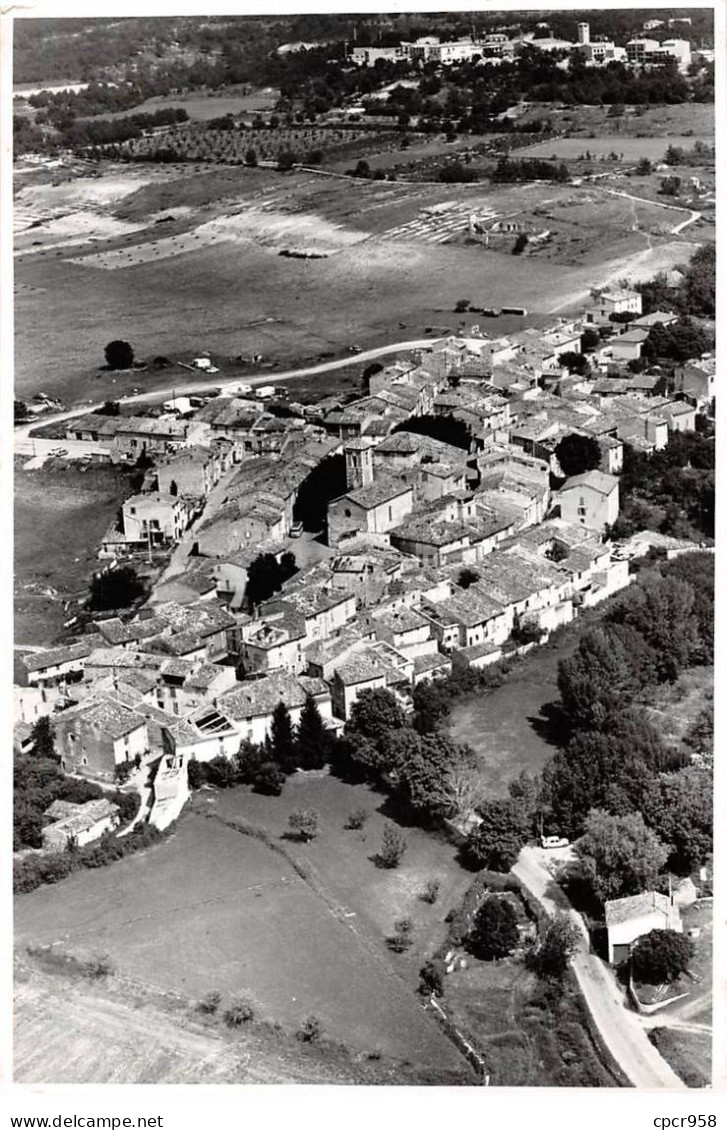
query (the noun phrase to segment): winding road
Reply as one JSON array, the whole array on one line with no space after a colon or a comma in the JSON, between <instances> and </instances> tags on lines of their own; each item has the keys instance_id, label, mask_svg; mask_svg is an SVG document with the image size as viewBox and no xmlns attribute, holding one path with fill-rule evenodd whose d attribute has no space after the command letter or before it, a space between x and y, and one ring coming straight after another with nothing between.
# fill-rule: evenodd
<instances>
[{"instance_id":1,"label":"winding road","mask_svg":"<svg viewBox=\"0 0 727 1130\"><path fill-rule=\"evenodd\" d=\"M572 960L572 966L587 1007L605 1045L624 1075L634 1087L642 1089L664 1089L683 1090L687 1087L653 1046L637 1016L625 1008L620 991L611 973L599 958L589 952L588 932L581 916L571 906L564 893L544 866L540 849L524 847L512 871L551 916L560 910L570 915L582 935L581 947Z\"/></svg>"},{"instance_id":2,"label":"winding road","mask_svg":"<svg viewBox=\"0 0 727 1130\"><path fill-rule=\"evenodd\" d=\"M145 393L118 398L118 403L125 405L139 404L169 397L204 393L212 387L220 387L223 395L231 393L243 383L253 387L273 383L277 384L302 377L312 376L366 362L390 355L429 347L444 339L429 337L422 339L400 342L374 348L339 359L306 367L278 372L267 372L259 376L240 377L222 384L212 386L209 381L203 384L198 381L181 384L177 381L170 386ZM72 419L99 410L103 405L103 401L81 406L42 416L16 428L14 438L16 454L29 454L27 446L32 428ZM36 444L47 442L51 448L60 445L58 440L43 441L36 439Z\"/></svg>"}]
</instances>

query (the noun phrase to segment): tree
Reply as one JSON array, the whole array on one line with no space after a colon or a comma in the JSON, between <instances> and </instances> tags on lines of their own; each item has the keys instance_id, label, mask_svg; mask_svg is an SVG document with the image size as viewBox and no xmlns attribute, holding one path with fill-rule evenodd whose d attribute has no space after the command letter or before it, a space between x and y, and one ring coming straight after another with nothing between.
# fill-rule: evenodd
<instances>
[{"instance_id":1,"label":"tree","mask_svg":"<svg viewBox=\"0 0 727 1130\"><path fill-rule=\"evenodd\" d=\"M275 796L280 795L286 778L276 763L272 761L263 761L255 773L251 783L255 791L264 795Z\"/></svg>"},{"instance_id":2,"label":"tree","mask_svg":"<svg viewBox=\"0 0 727 1130\"><path fill-rule=\"evenodd\" d=\"M311 693L307 693L297 729L296 739L298 755L298 765L304 769L318 769L323 767L328 760L329 748L329 733L323 721L315 699Z\"/></svg>"},{"instance_id":3,"label":"tree","mask_svg":"<svg viewBox=\"0 0 727 1130\"><path fill-rule=\"evenodd\" d=\"M601 451L597 440L593 437L572 433L563 437L555 448L555 453L563 473L567 477L581 474L597 468L601 460Z\"/></svg>"},{"instance_id":4,"label":"tree","mask_svg":"<svg viewBox=\"0 0 727 1130\"><path fill-rule=\"evenodd\" d=\"M591 353L598 349L601 343L601 338L598 332L594 329L586 328L581 335L580 344L583 353Z\"/></svg>"},{"instance_id":5,"label":"tree","mask_svg":"<svg viewBox=\"0 0 727 1130\"><path fill-rule=\"evenodd\" d=\"M133 367L134 361L134 352L129 342L121 340L115 340L108 343L105 347L104 352L107 364L111 370L127 370Z\"/></svg>"},{"instance_id":6,"label":"tree","mask_svg":"<svg viewBox=\"0 0 727 1130\"><path fill-rule=\"evenodd\" d=\"M464 567L457 576L456 583L460 588L465 589L469 588L474 583L480 579L480 574L468 567Z\"/></svg>"},{"instance_id":7,"label":"tree","mask_svg":"<svg viewBox=\"0 0 727 1130\"><path fill-rule=\"evenodd\" d=\"M31 749L31 756L58 760L56 753L53 727L49 716L44 716L37 719L32 727L31 736L33 743Z\"/></svg>"},{"instance_id":8,"label":"tree","mask_svg":"<svg viewBox=\"0 0 727 1130\"><path fill-rule=\"evenodd\" d=\"M467 937L467 946L471 953L483 960L492 960L507 956L516 948L519 938L517 919L512 905L507 897L492 895L486 898L476 913L472 929Z\"/></svg>"},{"instance_id":9,"label":"tree","mask_svg":"<svg viewBox=\"0 0 727 1130\"><path fill-rule=\"evenodd\" d=\"M404 715L392 692L382 688L362 691L352 706L346 730L356 732L376 744L384 742L389 736L389 731L403 729L405 725Z\"/></svg>"},{"instance_id":10,"label":"tree","mask_svg":"<svg viewBox=\"0 0 727 1130\"><path fill-rule=\"evenodd\" d=\"M580 859L584 877L600 902L655 889L658 885L669 852L667 847L645 823L641 813L633 813L623 816L613 816L602 810L594 809L587 818L583 837L576 843L576 851Z\"/></svg>"},{"instance_id":11,"label":"tree","mask_svg":"<svg viewBox=\"0 0 727 1130\"><path fill-rule=\"evenodd\" d=\"M651 174L653 166L650 160L646 157L642 157L637 164L635 172L639 176L647 176Z\"/></svg>"},{"instance_id":12,"label":"tree","mask_svg":"<svg viewBox=\"0 0 727 1130\"><path fill-rule=\"evenodd\" d=\"M642 808L645 821L670 848L668 863L669 869L681 875L687 875L707 860L712 853L713 823L713 788L712 773L698 765L690 765L674 773L665 773L650 781L643 799Z\"/></svg>"},{"instance_id":13,"label":"tree","mask_svg":"<svg viewBox=\"0 0 727 1130\"><path fill-rule=\"evenodd\" d=\"M394 797L400 801L407 813L418 819L428 820L449 815L454 811L450 782L453 769L473 766L474 757L467 747L459 746L444 732L436 732L422 735L407 727L390 732L383 767L392 783Z\"/></svg>"},{"instance_id":14,"label":"tree","mask_svg":"<svg viewBox=\"0 0 727 1130\"><path fill-rule=\"evenodd\" d=\"M419 733L424 734L435 732L451 710L451 693L446 683L440 680L424 680L413 687L412 697L413 711L412 725Z\"/></svg>"},{"instance_id":15,"label":"tree","mask_svg":"<svg viewBox=\"0 0 727 1130\"><path fill-rule=\"evenodd\" d=\"M297 161L297 157L295 153L289 149L283 149L279 154L277 163L278 171L285 172L292 170Z\"/></svg>"},{"instance_id":16,"label":"tree","mask_svg":"<svg viewBox=\"0 0 727 1130\"><path fill-rule=\"evenodd\" d=\"M15 399L14 404L14 423L20 423L25 422L29 417L29 412L27 404L21 400Z\"/></svg>"},{"instance_id":17,"label":"tree","mask_svg":"<svg viewBox=\"0 0 727 1130\"><path fill-rule=\"evenodd\" d=\"M386 939L388 948L394 952L401 953L410 948L413 942L414 921L409 917L405 917L397 920L394 924L394 933Z\"/></svg>"},{"instance_id":18,"label":"tree","mask_svg":"<svg viewBox=\"0 0 727 1130\"><path fill-rule=\"evenodd\" d=\"M468 818L486 801L486 788L480 772L476 765L463 760L449 766L444 779L444 788L449 810L452 815Z\"/></svg>"},{"instance_id":19,"label":"tree","mask_svg":"<svg viewBox=\"0 0 727 1130\"><path fill-rule=\"evenodd\" d=\"M659 191L660 194L673 197L678 196L680 191L682 182L680 177L675 175L673 176L663 177Z\"/></svg>"},{"instance_id":20,"label":"tree","mask_svg":"<svg viewBox=\"0 0 727 1130\"><path fill-rule=\"evenodd\" d=\"M221 788L233 788L238 782L237 772L233 762L223 755L219 755L206 763L207 781L214 786Z\"/></svg>"},{"instance_id":21,"label":"tree","mask_svg":"<svg viewBox=\"0 0 727 1130\"><path fill-rule=\"evenodd\" d=\"M571 959L577 951L582 941L582 935L573 919L565 912L558 912L549 922L538 943L528 957L528 965L540 978L560 981L564 978Z\"/></svg>"},{"instance_id":22,"label":"tree","mask_svg":"<svg viewBox=\"0 0 727 1130\"><path fill-rule=\"evenodd\" d=\"M529 238L527 234L523 232L518 235L512 249L512 255L521 255L529 243Z\"/></svg>"},{"instance_id":23,"label":"tree","mask_svg":"<svg viewBox=\"0 0 727 1130\"><path fill-rule=\"evenodd\" d=\"M256 167L258 163L257 153L254 147L250 147L246 150L244 159L245 163L248 167Z\"/></svg>"},{"instance_id":24,"label":"tree","mask_svg":"<svg viewBox=\"0 0 727 1130\"><path fill-rule=\"evenodd\" d=\"M466 855L477 865L498 871L507 871L512 867L529 836L526 821L520 806L511 799L496 799L484 802L479 807L478 812L482 821L469 835L465 848Z\"/></svg>"},{"instance_id":25,"label":"tree","mask_svg":"<svg viewBox=\"0 0 727 1130\"><path fill-rule=\"evenodd\" d=\"M319 829L319 816L317 811L313 810L296 810L289 815L288 823L292 832L298 835L304 842L308 842L317 836Z\"/></svg>"},{"instance_id":26,"label":"tree","mask_svg":"<svg viewBox=\"0 0 727 1130\"><path fill-rule=\"evenodd\" d=\"M590 363L587 358L583 353L576 351L567 351L560 354L558 358L559 364L564 367L572 374L585 375L590 371Z\"/></svg>"},{"instance_id":27,"label":"tree","mask_svg":"<svg viewBox=\"0 0 727 1130\"><path fill-rule=\"evenodd\" d=\"M608 622L629 626L641 635L654 652L656 679L661 682L673 682L684 668L690 665L699 648L699 629L694 613L695 590L687 581L672 577L658 577L630 587L611 608L608 614Z\"/></svg>"},{"instance_id":28,"label":"tree","mask_svg":"<svg viewBox=\"0 0 727 1130\"><path fill-rule=\"evenodd\" d=\"M454 313L463 313L468 311L471 304L471 299L460 299L456 301L454 309Z\"/></svg>"},{"instance_id":29,"label":"tree","mask_svg":"<svg viewBox=\"0 0 727 1130\"><path fill-rule=\"evenodd\" d=\"M687 936L672 930L656 929L638 939L631 952L631 973L636 982L646 984L659 985L676 981L683 974L687 972L693 949Z\"/></svg>"},{"instance_id":30,"label":"tree","mask_svg":"<svg viewBox=\"0 0 727 1130\"><path fill-rule=\"evenodd\" d=\"M384 828L381 846L378 855L378 859L382 867L389 869L395 869L399 866L407 847L407 842L400 830L391 823L387 823Z\"/></svg>"},{"instance_id":31,"label":"tree","mask_svg":"<svg viewBox=\"0 0 727 1130\"><path fill-rule=\"evenodd\" d=\"M145 586L139 578L133 566L123 566L117 569L105 571L92 577L90 588L89 607L93 610L107 610L124 608L133 603L145 594Z\"/></svg>"},{"instance_id":32,"label":"tree","mask_svg":"<svg viewBox=\"0 0 727 1130\"><path fill-rule=\"evenodd\" d=\"M297 755L291 718L287 705L281 699L275 707L272 714L270 732L270 742L272 757L282 772L287 774L293 772L297 766Z\"/></svg>"},{"instance_id":33,"label":"tree","mask_svg":"<svg viewBox=\"0 0 727 1130\"><path fill-rule=\"evenodd\" d=\"M558 668L558 686L564 711L574 729L600 729L609 717L621 709L633 694L628 661L619 643L601 628L594 628L584 633L574 654L569 658L560 661Z\"/></svg>"},{"instance_id":34,"label":"tree","mask_svg":"<svg viewBox=\"0 0 727 1130\"><path fill-rule=\"evenodd\" d=\"M108 400L97 410L97 414L113 417L118 417L120 413L120 406L118 401Z\"/></svg>"}]
</instances>

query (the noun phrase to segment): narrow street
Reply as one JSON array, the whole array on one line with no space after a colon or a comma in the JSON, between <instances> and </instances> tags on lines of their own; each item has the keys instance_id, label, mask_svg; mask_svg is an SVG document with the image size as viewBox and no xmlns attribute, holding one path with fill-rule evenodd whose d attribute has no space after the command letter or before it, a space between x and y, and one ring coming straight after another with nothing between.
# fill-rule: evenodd
<instances>
[{"instance_id":1,"label":"narrow street","mask_svg":"<svg viewBox=\"0 0 727 1130\"><path fill-rule=\"evenodd\" d=\"M572 907L564 893L545 868L541 849L524 847L512 871L536 898L550 916L560 910L569 913L583 935L582 947L573 959L572 966L588 1009L604 1043L623 1073L633 1086L642 1089L687 1089L685 1085L651 1043L638 1017L624 1006L621 993L611 972L599 958L589 952L588 933L582 918Z\"/></svg>"}]
</instances>

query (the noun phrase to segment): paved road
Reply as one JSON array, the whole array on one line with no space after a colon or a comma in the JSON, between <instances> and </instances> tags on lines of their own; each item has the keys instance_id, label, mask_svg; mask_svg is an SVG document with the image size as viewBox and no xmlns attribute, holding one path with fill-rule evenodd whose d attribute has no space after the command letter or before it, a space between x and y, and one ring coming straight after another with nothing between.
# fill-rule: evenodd
<instances>
[{"instance_id":1,"label":"paved road","mask_svg":"<svg viewBox=\"0 0 727 1130\"><path fill-rule=\"evenodd\" d=\"M347 367L357 363L363 363L393 354L429 347L443 339L425 338L377 347L333 361L281 372L269 371L262 375L250 377L240 377L216 386L211 386L209 381L203 384L198 381L180 385L178 381L168 387L119 399L120 404L133 405L167 398L174 394L178 396L208 392L210 387L221 387L223 393L233 391L242 384L254 386L285 382L300 377L311 376ZM30 437L30 428L72 419L99 410L103 405L102 401L43 416L15 429L14 436L16 454L34 454L26 445ZM68 446L66 441L50 441L51 446Z\"/></svg>"},{"instance_id":2,"label":"paved road","mask_svg":"<svg viewBox=\"0 0 727 1130\"><path fill-rule=\"evenodd\" d=\"M582 933L582 946L573 959L573 968L584 999L604 1043L624 1074L633 1086L642 1089L685 1089L685 1085L652 1045L637 1016L624 1007L622 996L613 976L603 962L588 951L588 934L582 918L570 905L564 893L555 883L544 865L544 854L539 848L525 847L512 870L551 916L559 909L569 913Z\"/></svg>"}]
</instances>

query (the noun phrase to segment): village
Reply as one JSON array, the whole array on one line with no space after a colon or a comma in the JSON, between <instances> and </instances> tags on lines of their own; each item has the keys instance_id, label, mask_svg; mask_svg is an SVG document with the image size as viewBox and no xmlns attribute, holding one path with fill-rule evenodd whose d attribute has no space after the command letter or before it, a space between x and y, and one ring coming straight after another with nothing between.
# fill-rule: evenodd
<instances>
[{"instance_id":1,"label":"village","mask_svg":"<svg viewBox=\"0 0 727 1130\"><path fill-rule=\"evenodd\" d=\"M14 759L13 851L16 1079L26 1083L328 1083L430 1086L709 1088L712 1077L713 777L716 403L714 36L707 11L533 12L99 19L18 29L14 99L16 281Z\"/></svg>"}]
</instances>

